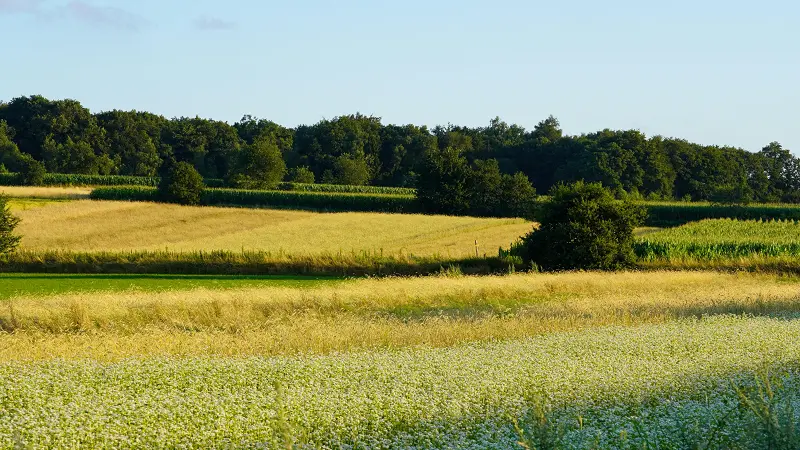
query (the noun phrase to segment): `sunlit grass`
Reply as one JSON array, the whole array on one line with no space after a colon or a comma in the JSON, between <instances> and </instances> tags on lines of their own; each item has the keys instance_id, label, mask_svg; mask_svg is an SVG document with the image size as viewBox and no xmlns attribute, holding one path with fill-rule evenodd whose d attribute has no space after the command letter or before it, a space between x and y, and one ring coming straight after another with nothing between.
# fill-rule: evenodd
<instances>
[{"instance_id":1,"label":"sunlit grass","mask_svg":"<svg viewBox=\"0 0 800 450\"><path fill-rule=\"evenodd\" d=\"M499 247L508 245L531 229L531 224L519 219L503 219L368 213L320 213L299 211L204 207L192 207L146 203L77 201L18 212L23 221L18 230L23 237L22 248L32 250L104 251L143 250L195 251L200 250L261 250L291 254L346 253L362 251L391 254L475 256L477 239L479 254L496 255Z\"/></svg>"}]
</instances>

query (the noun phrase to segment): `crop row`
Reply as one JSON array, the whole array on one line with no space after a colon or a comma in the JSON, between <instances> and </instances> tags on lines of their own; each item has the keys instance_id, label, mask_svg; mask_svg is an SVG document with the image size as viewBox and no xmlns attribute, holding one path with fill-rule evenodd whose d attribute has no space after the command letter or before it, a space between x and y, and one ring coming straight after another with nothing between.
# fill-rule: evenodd
<instances>
[{"instance_id":1,"label":"crop row","mask_svg":"<svg viewBox=\"0 0 800 450\"><path fill-rule=\"evenodd\" d=\"M301 448L517 448L518 435L511 423L518 418L523 428L549 432L551 448L798 448L763 445L782 431L774 428L771 436L762 432L763 419L740 402L743 397L755 401L756 411L769 402L770 424L796 423L800 404L800 377L796 372L800 354L800 322L794 320L718 317L639 327L584 330L521 340L466 345L440 349L421 348L332 355L264 358L151 358L102 363L86 360L0 364L0 447L221 448L275 448L296 445ZM775 397L760 396L752 375L763 368L782 374L769 392ZM530 432L531 446L540 449L539 433ZM725 440L708 442L714 435Z\"/></svg>"},{"instance_id":2,"label":"crop row","mask_svg":"<svg viewBox=\"0 0 800 450\"><path fill-rule=\"evenodd\" d=\"M341 211L360 211L398 213L413 213L419 210L414 197L399 195L310 192L248 190L212 188L204 190L200 203L207 206L243 206ZM91 194L92 199L112 200L159 201L158 193L155 188L136 186L97 188Z\"/></svg>"},{"instance_id":3,"label":"crop row","mask_svg":"<svg viewBox=\"0 0 800 450\"><path fill-rule=\"evenodd\" d=\"M635 245L637 255L644 260L692 258L713 260L746 257L756 255L770 257L800 255L800 222L793 220L773 220L767 221L755 220L712 219L694 222L674 228L667 229L641 237Z\"/></svg>"},{"instance_id":4,"label":"crop row","mask_svg":"<svg viewBox=\"0 0 800 450\"><path fill-rule=\"evenodd\" d=\"M148 186L153 187L158 185L159 181L158 177L127 176L119 175L94 175L72 174L48 173L44 175L43 182L43 186ZM10 173L5 174L0 174L0 185L7 186L17 186L24 185L18 174ZM218 179L208 178L204 180L207 186L214 187L220 187L224 186L224 180Z\"/></svg>"},{"instance_id":5,"label":"crop row","mask_svg":"<svg viewBox=\"0 0 800 450\"><path fill-rule=\"evenodd\" d=\"M651 226L673 226L706 219L724 219L722 218L745 220L800 220L800 205L780 204L765 204L742 206L732 206L703 203L661 202L644 202L648 215L646 225Z\"/></svg>"},{"instance_id":6,"label":"crop row","mask_svg":"<svg viewBox=\"0 0 800 450\"><path fill-rule=\"evenodd\" d=\"M400 195L413 196L416 194L416 189L409 188L378 186L339 185L329 184L316 184L288 182L282 182L277 187L278 190L289 191L312 192L349 193L378 194Z\"/></svg>"}]
</instances>

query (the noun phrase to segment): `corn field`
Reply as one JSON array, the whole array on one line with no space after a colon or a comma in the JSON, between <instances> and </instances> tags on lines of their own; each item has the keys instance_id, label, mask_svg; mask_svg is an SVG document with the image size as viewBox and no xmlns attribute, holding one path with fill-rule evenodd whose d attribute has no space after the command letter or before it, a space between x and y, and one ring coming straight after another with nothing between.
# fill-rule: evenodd
<instances>
[{"instance_id":1,"label":"corn field","mask_svg":"<svg viewBox=\"0 0 800 450\"><path fill-rule=\"evenodd\" d=\"M755 256L766 256L771 257L800 255L800 222L793 220L754 220L710 219L696 222L646 235L640 238L635 247L638 257L644 260L694 258L711 260Z\"/></svg>"},{"instance_id":2,"label":"corn field","mask_svg":"<svg viewBox=\"0 0 800 450\"><path fill-rule=\"evenodd\" d=\"M207 206L216 205L304 209L331 211L347 211L401 213L410 213L419 212L415 197L402 195L311 192L247 190L212 188L204 190L200 203ZM95 189L89 198L101 200L158 201L158 193L155 188L136 186L121 186Z\"/></svg>"},{"instance_id":3,"label":"corn field","mask_svg":"<svg viewBox=\"0 0 800 450\"><path fill-rule=\"evenodd\" d=\"M340 185L326 184L313 184L305 183L286 182L278 184L277 190L288 191L312 192L349 193L378 194L403 195L412 196L416 194L416 189L395 187L375 186Z\"/></svg>"},{"instance_id":4,"label":"corn field","mask_svg":"<svg viewBox=\"0 0 800 450\"><path fill-rule=\"evenodd\" d=\"M72 174L48 173L44 175L43 186L147 186L154 187L159 184L159 177L153 177L132 176L114 175L94 175ZM23 185L18 175L13 173L8 174L0 174L0 185L7 186L14 186ZM224 186L224 180L208 178L204 180L206 186L215 187L220 187Z\"/></svg>"}]
</instances>

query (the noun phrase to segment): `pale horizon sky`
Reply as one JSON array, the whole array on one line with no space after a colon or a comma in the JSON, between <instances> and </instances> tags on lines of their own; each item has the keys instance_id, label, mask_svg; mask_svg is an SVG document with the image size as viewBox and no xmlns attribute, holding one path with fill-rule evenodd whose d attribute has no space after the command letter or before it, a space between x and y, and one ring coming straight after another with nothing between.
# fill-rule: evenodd
<instances>
[{"instance_id":1,"label":"pale horizon sky","mask_svg":"<svg viewBox=\"0 0 800 450\"><path fill-rule=\"evenodd\" d=\"M169 117L197 115L233 123L247 113L292 127L355 112L383 117L383 123L484 126L495 116L530 129L550 114L558 117L566 133L577 134L604 129L638 129L649 135L673 136L704 144L730 145L757 151L773 140L800 154L799 114L800 89L800 5L787 1L676 1L668 2L566 0L559 2L510 0L406 1L400 2L299 0L291 2L243 0L214 1L210 0L0 0L0 40L4 42L0 77L0 100L38 93L52 99L74 98L94 112L113 109L149 111Z\"/></svg>"}]
</instances>

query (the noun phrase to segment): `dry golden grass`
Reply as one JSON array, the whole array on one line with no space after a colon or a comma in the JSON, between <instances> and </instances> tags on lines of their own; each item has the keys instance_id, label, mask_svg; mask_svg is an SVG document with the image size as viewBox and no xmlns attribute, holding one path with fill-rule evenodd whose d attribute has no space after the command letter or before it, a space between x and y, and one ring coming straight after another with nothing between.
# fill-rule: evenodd
<instances>
[{"instance_id":1,"label":"dry golden grass","mask_svg":"<svg viewBox=\"0 0 800 450\"><path fill-rule=\"evenodd\" d=\"M91 192L91 188L69 187L44 187L22 186L0 186L0 194L15 198L41 198L64 199L84 199L88 198Z\"/></svg>"},{"instance_id":2,"label":"dry golden grass","mask_svg":"<svg viewBox=\"0 0 800 450\"><path fill-rule=\"evenodd\" d=\"M359 280L321 288L296 288L276 287L229 290L200 290L154 293L97 293L14 299L0 304L0 323L9 333L0 337L0 360L67 358L83 357L110 360L134 356L167 355L267 355L345 351L356 349L410 346L447 346L466 341L517 338L552 332L616 325L624 326L667 322L679 318L715 314L768 314L791 315L800 313L800 287L775 276L741 274L656 272L652 273L579 273L493 277L428 278Z\"/></svg>"},{"instance_id":3,"label":"dry golden grass","mask_svg":"<svg viewBox=\"0 0 800 450\"><path fill-rule=\"evenodd\" d=\"M480 252L495 255L499 246L506 246L531 229L531 224L519 219L491 219L459 217L366 213L321 213L301 211L203 207L192 207L147 203L77 201L18 212L23 221L18 231L23 236L22 249L34 250L109 251L134 250L162 250L166 248L173 251L218 250L261 250L294 254L308 254L360 251L381 252L388 254L441 255L457 257L475 255L474 241L478 239Z\"/></svg>"}]
</instances>

